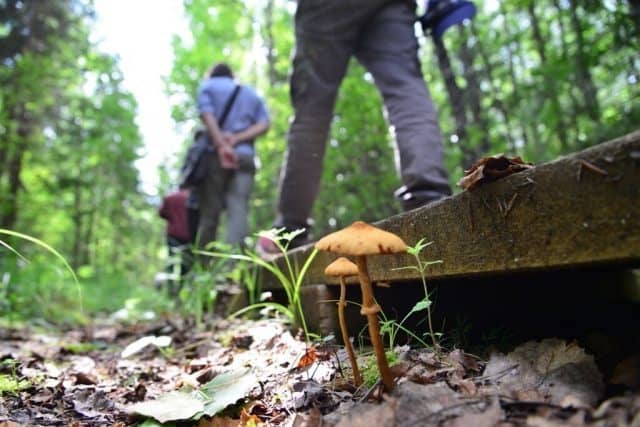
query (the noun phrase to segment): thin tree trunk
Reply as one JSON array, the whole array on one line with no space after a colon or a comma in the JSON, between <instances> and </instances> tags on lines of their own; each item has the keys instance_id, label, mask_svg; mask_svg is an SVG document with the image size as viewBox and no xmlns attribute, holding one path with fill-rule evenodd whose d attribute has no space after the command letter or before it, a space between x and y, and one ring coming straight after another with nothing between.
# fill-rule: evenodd
<instances>
[{"instance_id":1,"label":"thin tree trunk","mask_svg":"<svg viewBox=\"0 0 640 427\"><path fill-rule=\"evenodd\" d=\"M640 38L640 0L628 0L629 5L629 9L631 17L635 25L636 32L636 36Z\"/></svg>"},{"instance_id":2,"label":"thin tree trunk","mask_svg":"<svg viewBox=\"0 0 640 427\"><path fill-rule=\"evenodd\" d=\"M597 89L594 83L589 66L589 63L586 57L582 26L579 19L577 9L578 6L576 0L569 0L571 21L576 38L577 49L576 58L577 83L579 88L583 94L585 108L588 115L594 122L599 123L600 119L600 108L597 96Z\"/></svg>"},{"instance_id":3,"label":"thin tree trunk","mask_svg":"<svg viewBox=\"0 0 640 427\"><path fill-rule=\"evenodd\" d=\"M10 121L18 124L17 137L13 149L9 152L7 162L7 174L8 186L4 204L0 219L0 224L3 228L14 229L18 216L18 201L19 193L22 187L21 177L24 155L28 148L28 141L33 132L33 125L30 114L26 112L25 105L21 104L13 109L10 114Z\"/></svg>"},{"instance_id":4,"label":"thin tree trunk","mask_svg":"<svg viewBox=\"0 0 640 427\"><path fill-rule=\"evenodd\" d=\"M456 81L452 68L449 56L445 46L441 38L432 38L435 46L435 51L440 69L444 79L455 123L455 130L463 156L463 168L467 168L472 164L475 159L474 153L469 148L465 146L467 129L467 123L466 110L464 100L464 96Z\"/></svg>"},{"instance_id":5,"label":"thin tree trunk","mask_svg":"<svg viewBox=\"0 0 640 427\"><path fill-rule=\"evenodd\" d=\"M511 79L512 91L511 97L513 100L516 110L520 110L520 104L523 100L520 89L520 85L515 68L514 59L516 52L521 52L521 48L518 35L517 34L512 36L517 49L514 51L509 43L507 47L509 52L508 57L508 65L509 75ZM533 138L531 138L528 133L524 121L521 116L516 113L516 121L519 127L524 147L531 145L531 142L537 145L539 141L535 127L532 127ZM503 31L511 37L512 29L507 19L508 13L505 8L505 6L501 3L499 7L501 15L504 17L503 22ZM505 110L509 109L513 106L509 105Z\"/></svg>"},{"instance_id":6,"label":"thin tree trunk","mask_svg":"<svg viewBox=\"0 0 640 427\"><path fill-rule=\"evenodd\" d=\"M82 221L83 217L82 210L82 188L79 177L74 178L74 201L72 218L74 227L72 253L71 266L76 270L81 264L82 240L83 234L82 230L83 226Z\"/></svg>"},{"instance_id":7,"label":"thin tree trunk","mask_svg":"<svg viewBox=\"0 0 640 427\"><path fill-rule=\"evenodd\" d=\"M503 102L500 98L500 91L495 87L494 80L494 72L492 63L486 51L476 30L475 24L471 20L471 30L476 42L476 48L484 65L483 69L490 88L492 99L492 104L502 115L506 128L505 137L510 151L514 151L516 149L514 139L512 132L512 125L510 119L510 115Z\"/></svg>"},{"instance_id":8,"label":"thin tree trunk","mask_svg":"<svg viewBox=\"0 0 640 427\"><path fill-rule=\"evenodd\" d=\"M580 134L580 127L577 118L581 109L574 93L575 86L574 79L569 82L569 86L565 92L567 93L571 102L572 109L572 113L567 115L572 124L576 136ZM566 39L567 33L564 22L562 8L559 0L554 0L554 5L558 14L558 21L560 32L560 37L562 48L562 58L564 63L569 63L569 53L568 44Z\"/></svg>"},{"instance_id":9,"label":"thin tree trunk","mask_svg":"<svg viewBox=\"0 0 640 427\"><path fill-rule=\"evenodd\" d=\"M462 33L464 42L460 46L459 57L463 66L465 79L467 83L465 93L474 123L478 126L482 134L480 145L475 151L474 161L486 154L491 150L489 139L489 126L481 104L481 97L482 95L479 80L474 65L474 52L468 47L469 37L465 37ZM460 27L460 33L464 31L464 27Z\"/></svg>"},{"instance_id":10,"label":"thin tree trunk","mask_svg":"<svg viewBox=\"0 0 640 427\"><path fill-rule=\"evenodd\" d=\"M560 140L561 146L565 152L567 148L568 137L565 124L563 118L563 113L557 93L557 89L554 79L549 76L547 70L543 70L544 78L544 92L545 98L549 99L553 107L557 120L555 124L556 132ZM535 11L535 2L530 1L528 5L528 11L532 26L534 40L538 54L539 54L542 68L546 68L547 62L545 47L545 41L542 35L537 15Z\"/></svg>"},{"instance_id":11,"label":"thin tree trunk","mask_svg":"<svg viewBox=\"0 0 640 427\"><path fill-rule=\"evenodd\" d=\"M275 40L273 32L273 22L274 4L274 0L267 0L264 10L265 20L265 28L266 36L264 40L267 53L267 61L269 85L270 88L277 82L277 72L275 66Z\"/></svg>"}]
</instances>

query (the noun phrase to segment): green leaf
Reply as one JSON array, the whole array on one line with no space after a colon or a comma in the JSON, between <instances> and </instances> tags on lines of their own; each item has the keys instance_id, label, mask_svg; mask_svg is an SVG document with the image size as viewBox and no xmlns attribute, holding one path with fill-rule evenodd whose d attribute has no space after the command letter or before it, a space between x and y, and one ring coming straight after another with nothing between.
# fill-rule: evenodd
<instances>
[{"instance_id":1,"label":"green leaf","mask_svg":"<svg viewBox=\"0 0 640 427\"><path fill-rule=\"evenodd\" d=\"M203 413L208 416L212 416L241 399L245 398L251 390L257 383L257 378L248 370L234 371L220 374L200 389L200 395L205 399Z\"/></svg>"},{"instance_id":2,"label":"green leaf","mask_svg":"<svg viewBox=\"0 0 640 427\"><path fill-rule=\"evenodd\" d=\"M162 396L155 400L140 402L129 406L127 411L154 418L161 423L177 420L185 420L191 418L204 410L205 403L193 394L177 391L173 391Z\"/></svg>"},{"instance_id":3,"label":"green leaf","mask_svg":"<svg viewBox=\"0 0 640 427\"><path fill-rule=\"evenodd\" d=\"M432 302L432 301L424 299L420 301L411 309L411 313L422 311L427 309L431 306Z\"/></svg>"}]
</instances>

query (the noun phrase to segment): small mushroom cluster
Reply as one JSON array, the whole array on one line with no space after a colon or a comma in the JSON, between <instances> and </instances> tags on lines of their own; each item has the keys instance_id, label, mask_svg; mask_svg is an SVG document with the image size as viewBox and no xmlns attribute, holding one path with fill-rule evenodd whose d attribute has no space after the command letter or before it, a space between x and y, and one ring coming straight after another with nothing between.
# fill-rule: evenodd
<instances>
[{"instance_id":1,"label":"small mushroom cluster","mask_svg":"<svg viewBox=\"0 0 640 427\"><path fill-rule=\"evenodd\" d=\"M341 291L339 306L339 318L342 335L347 349L354 374L356 386L362 382L344 320L344 306L345 284L344 277L357 274L359 279L363 298L361 314L367 316L368 329L384 387L390 392L394 387L393 377L389 368L380 334L380 329L377 314L381 309L375 301L367 266L367 256L385 254L404 253L408 249L404 241L394 234L357 220L347 228L330 234L319 240L315 245L317 249L354 257L356 269L349 269L346 258L338 259L325 270L326 275L340 277Z\"/></svg>"}]
</instances>

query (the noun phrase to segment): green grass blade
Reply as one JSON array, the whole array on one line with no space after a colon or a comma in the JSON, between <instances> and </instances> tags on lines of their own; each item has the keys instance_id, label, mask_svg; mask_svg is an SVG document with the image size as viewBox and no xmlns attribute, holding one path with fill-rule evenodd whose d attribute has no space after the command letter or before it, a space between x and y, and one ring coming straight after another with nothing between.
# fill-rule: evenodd
<instances>
[{"instance_id":1,"label":"green grass blade","mask_svg":"<svg viewBox=\"0 0 640 427\"><path fill-rule=\"evenodd\" d=\"M83 315L84 312L82 290L78 279L73 269L61 253L46 243L38 239L28 235L10 230L0 228L0 234L3 234L16 237L30 242L35 244L45 249L49 252L53 254L60 260L61 260L67 270L70 272L77 287L79 297L80 311Z\"/></svg>"},{"instance_id":2,"label":"green grass blade","mask_svg":"<svg viewBox=\"0 0 640 427\"><path fill-rule=\"evenodd\" d=\"M25 257L12 247L4 241L0 240L0 246L2 246L6 248L17 256L21 259L27 263L29 263L29 262Z\"/></svg>"}]
</instances>

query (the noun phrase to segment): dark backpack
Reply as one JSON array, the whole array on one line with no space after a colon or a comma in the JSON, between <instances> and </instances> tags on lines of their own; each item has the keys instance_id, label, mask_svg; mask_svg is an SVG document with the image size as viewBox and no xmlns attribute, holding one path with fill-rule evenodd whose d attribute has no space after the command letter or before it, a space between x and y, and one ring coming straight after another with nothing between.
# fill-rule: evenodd
<instances>
[{"instance_id":1,"label":"dark backpack","mask_svg":"<svg viewBox=\"0 0 640 427\"><path fill-rule=\"evenodd\" d=\"M214 151L205 131L197 131L193 142L187 151L184 163L181 169L181 175L179 185L183 188L191 188L197 186L204 181L207 174L207 164L205 160L205 153ZM221 130L223 126L240 89L241 85L236 85L230 97L226 103L218 124Z\"/></svg>"},{"instance_id":2,"label":"dark backpack","mask_svg":"<svg viewBox=\"0 0 640 427\"><path fill-rule=\"evenodd\" d=\"M207 165L205 159L205 154L208 152L213 152L213 148L204 133L200 136L196 135L195 140L187 151L184 163L181 169L180 187L189 188L199 185L205 179L207 172Z\"/></svg>"}]
</instances>

